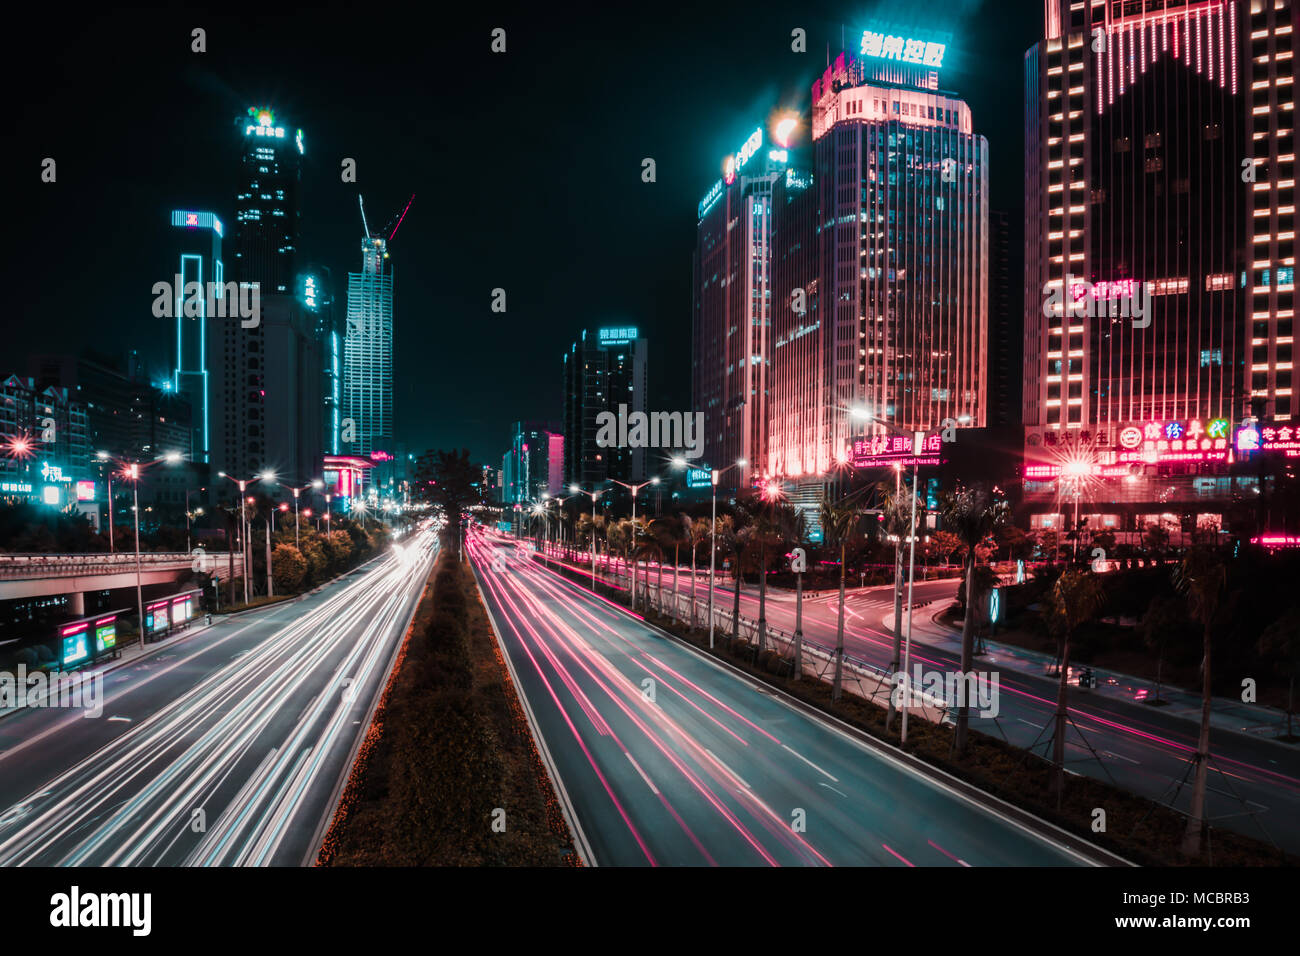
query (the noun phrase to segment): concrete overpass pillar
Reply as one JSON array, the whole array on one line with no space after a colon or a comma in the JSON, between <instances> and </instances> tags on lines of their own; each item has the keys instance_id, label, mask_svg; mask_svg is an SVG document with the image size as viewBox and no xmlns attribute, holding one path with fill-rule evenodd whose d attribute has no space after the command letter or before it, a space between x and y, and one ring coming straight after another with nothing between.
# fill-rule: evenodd
<instances>
[{"instance_id":1,"label":"concrete overpass pillar","mask_svg":"<svg viewBox=\"0 0 1300 956\"><path fill-rule=\"evenodd\" d=\"M71 613L78 617L85 617L85 597L84 592L77 591L68 594L68 606Z\"/></svg>"}]
</instances>

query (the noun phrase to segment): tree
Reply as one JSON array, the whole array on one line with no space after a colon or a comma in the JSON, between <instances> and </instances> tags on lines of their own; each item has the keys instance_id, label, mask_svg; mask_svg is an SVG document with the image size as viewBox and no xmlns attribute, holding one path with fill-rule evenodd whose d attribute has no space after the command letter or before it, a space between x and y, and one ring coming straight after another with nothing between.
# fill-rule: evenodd
<instances>
[{"instance_id":1,"label":"tree","mask_svg":"<svg viewBox=\"0 0 1300 956\"><path fill-rule=\"evenodd\" d=\"M1146 648L1156 655L1156 690L1155 697L1146 701L1154 705L1162 704L1162 667L1171 641L1176 641L1187 629L1188 623L1185 604L1175 596L1159 595L1152 599L1139 625L1138 631Z\"/></svg>"},{"instance_id":2,"label":"tree","mask_svg":"<svg viewBox=\"0 0 1300 956\"><path fill-rule=\"evenodd\" d=\"M651 522L638 520L639 543L637 549L638 560L642 557L647 558L647 566L645 574L644 599L645 610L649 611L651 605L648 585L649 569L648 562L652 557L658 566L658 579L657 583L659 599L658 601L659 611L662 615L662 568L666 555L666 550L660 538L650 526Z\"/></svg>"},{"instance_id":3,"label":"tree","mask_svg":"<svg viewBox=\"0 0 1300 956\"><path fill-rule=\"evenodd\" d=\"M763 501L754 504L751 539L758 550L759 595L758 634L758 649L760 653L766 649L767 628L766 615L766 585L768 565L767 560L770 547L779 549L782 543L781 528L776 519L774 511L776 499L774 493L765 494Z\"/></svg>"},{"instance_id":4,"label":"tree","mask_svg":"<svg viewBox=\"0 0 1300 956\"><path fill-rule=\"evenodd\" d=\"M752 533L750 529L750 515L743 506L738 505L732 515L725 516L718 521L718 537L725 552L730 556L732 564L731 572L735 580L733 599L731 641L739 636L739 622L740 594L743 583L743 562L748 558L752 540Z\"/></svg>"},{"instance_id":5,"label":"tree","mask_svg":"<svg viewBox=\"0 0 1300 956\"><path fill-rule=\"evenodd\" d=\"M674 555L673 582L674 584L673 605L675 615L678 610L680 558L680 550L682 546L690 544L690 534L689 519L683 520L684 516L676 516L656 518L650 523L650 532L664 551L672 547ZM663 605L662 598L662 561L659 574L660 590L660 613L662 614Z\"/></svg>"},{"instance_id":6,"label":"tree","mask_svg":"<svg viewBox=\"0 0 1300 956\"><path fill-rule=\"evenodd\" d=\"M820 521L823 531L823 540L826 546L832 550L838 549L840 557L840 577L835 662L832 695L832 701L838 701L841 697L845 623L845 589L847 550L850 539L859 519L859 512L855 505L849 502L835 502L826 494L820 505Z\"/></svg>"},{"instance_id":7,"label":"tree","mask_svg":"<svg viewBox=\"0 0 1300 956\"><path fill-rule=\"evenodd\" d=\"M1062 644L1061 663L1058 681L1058 698L1055 719L1053 758L1054 773L1051 791L1058 796L1058 807L1064 788L1064 766L1066 723L1068 712L1068 687L1069 661L1072 637L1079 627L1093 616L1104 602L1104 591L1096 575L1090 570L1071 569L1062 573L1048 593L1046 601L1049 628L1061 635Z\"/></svg>"},{"instance_id":8,"label":"tree","mask_svg":"<svg viewBox=\"0 0 1300 956\"><path fill-rule=\"evenodd\" d=\"M961 664L962 675L969 674L972 668L974 610L976 602L975 568L978 546L1006 520L1008 509L1006 502L994 499L983 488L970 488L945 497L943 505L943 519L965 548L966 607L963 618ZM955 753L963 755L967 748L969 717L969 702L964 694L959 705L954 741Z\"/></svg>"},{"instance_id":9,"label":"tree","mask_svg":"<svg viewBox=\"0 0 1300 956\"><path fill-rule=\"evenodd\" d=\"M1175 588L1186 598L1190 617L1202 625L1203 648L1202 671L1202 711L1195 766L1195 780L1190 811L1182 851L1186 856L1200 856L1205 826L1204 809L1208 772L1212 677L1211 662L1213 621L1226 585L1226 567L1215 550L1205 545L1196 545L1186 553L1174 573Z\"/></svg>"},{"instance_id":10,"label":"tree","mask_svg":"<svg viewBox=\"0 0 1300 956\"><path fill-rule=\"evenodd\" d=\"M939 530L930 536L930 550L946 564L950 563L953 555L964 547L960 539L949 531Z\"/></svg>"},{"instance_id":11,"label":"tree","mask_svg":"<svg viewBox=\"0 0 1300 956\"><path fill-rule=\"evenodd\" d=\"M1143 539L1143 546L1149 554L1158 561L1162 560L1170 540L1170 532L1164 527L1155 523L1147 523Z\"/></svg>"},{"instance_id":12,"label":"tree","mask_svg":"<svg viewBox=\"0 0 1300 956\"><path fill-rule=\"evenodd\" d=\"M805 544L807 537L807 523L803 511L788 502L781 502L776 507L774 515L776 524L783 540L792 547L800 547ZM800 585L797 592L796 623L794 637L793 660L793 676L797 681L800 677L802 668L802 606L803 594L800 575Z\"/></svg>"},{"instance_id":13,"label":"tree","mask_svg":"<svg viewBox=\"0 0 1300 956\"><path fill-rule=\"evenodd\" d=\"M433 451L432 466L426 470L423 465L416 475L417 487L426 488L435 504L442 510L446 523L445 533L452 553L457 560L461 559L464 520L470 508L483 503L480 485L482 478L481 469L471 463L468 449ZM428 461L428 454L422 460Z\"/></svg>"},{"instance_id":14,"label":"tree","mask_svg":"<svg viewBox=\"0 0 1300 956\"><path fill-rule=\"evenodd\" d=\"M1276 661L1288 678L1287 713L1287 739L1294 739L1292 724L1296 678L1300 675L1300 605L1293 605L1262 632L1258 642L1258 651L1264 658Z\"/></svg>"},{"instance_id":15,"label":"tree","mask_svg":"<svg viewBox=\"0 0 1300 956\"><path fill-rule=\"evenodd\" d=\"M698 547L706 541L711 541L712 535L711 522L702 518L693 520L686 518L689 523L689 530L692 565L690 603L691 601L691 628L696 625L696 590L697 568L696 562Z\"/></svg>"},{"instance_id":16,"label":"tree","mask_svg":"<svg viewBox=\"0 0 1300 956\"><path fill-rule=\"evenodd\" d=\"M279 544L274 547L272 564L275 590L280 594L289 594L297 591L302 584L307 572L307 562L299 549L290 544Z\"/></svg>"}]
</instances>

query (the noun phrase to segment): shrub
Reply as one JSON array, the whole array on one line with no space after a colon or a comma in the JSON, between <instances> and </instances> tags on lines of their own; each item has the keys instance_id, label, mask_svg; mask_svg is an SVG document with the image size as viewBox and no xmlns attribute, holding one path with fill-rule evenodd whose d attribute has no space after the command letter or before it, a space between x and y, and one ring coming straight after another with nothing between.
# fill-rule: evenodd
<instances>
[{"instance_id":1,"label":"shrub","mask_svg":"<svg viewBox=\"0 0 1300 956\"><path fill-rule=\"evenodd\" d=\"M272 561L274 585L278 593L285 594L297 591L301 587L307 572L307 561L296 547L286 544L279 544L274 549Z\"/></svg>"}]
</instances>

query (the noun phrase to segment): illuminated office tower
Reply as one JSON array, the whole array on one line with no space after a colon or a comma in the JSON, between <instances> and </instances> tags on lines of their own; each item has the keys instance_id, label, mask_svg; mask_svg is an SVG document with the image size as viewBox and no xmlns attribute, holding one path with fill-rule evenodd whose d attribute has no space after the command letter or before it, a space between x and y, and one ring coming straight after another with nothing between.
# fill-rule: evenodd
<instances>
[{"instance_id":1,"label":"illuminated office tower","mask_svg":"<svg viewBox=\"0 0 1300 956\"><path fill-rule=\"evenodd\" d=\"M295 287L299 215L298 203L300 168L304 147L303 131L285 126L269 107L254 107L238 120L239 161L232 257L227 256L228 279L237 283L240 306L259 304L256 316L229 309L226 317L209 323L209 372L218 385L210 391L211 461L215 468L243 477L270 469L284 481L300 485L320 475L324 435L323 348L317 336L316 319Z\"/></svg>"},{"instance_id":2,"label":"illuminated office tower","mask_svg":"<svg viewBox=\"0 0 1300 956\"><path fill-rule=\"evenodd\" d=\"M773 287L771 313L772 397L765 471L793 481L791 493L805 503L815 501L828 478L850 463L863 470L910 459L910 443L853 414L865 412L906 432L926 432L924 466L938 465L938 438L944 428L984 427L987 418L988 316L988 146L974 130L970 106L938 85L946 44L870 30L861 37L861 57L842 52L812 86L810 170L794 163L774 184Z\"/></svg>"},{"instance_id":3,"label":"illuminated office tower","mask_svg":"<svg viewBox=\"0 0 1300 956\"><path fill-rule=\"evenodd\" d=\"M343 354L341 447L344 454L365 455L377 449L391 452L394 435L393 376L394 320L393 313L393 268L384 238L367 237L361 242L362 272L348 274L346 325Z\"/></svg>"},{"instance_id":4,"label":"illuminated office tower","mask_svg":"<svg viewBox=\"0 0 1300 956\"><path fill-rule=\"evenodd\" d=\"M173 210L171 216L174 277L179 277L181 287L174 290L177 300L174 306L175 338L171 390L189 402L193 433L189 442L194 462L209 462L210 444L208 349L210 340L209 324L215 319L208 310L216 304L216 296L207 295L210 283L218 295L224 293L224 267L222 259L223 225L212 212ZM195 282L201 294L192 297L185 295L185 288Z\"/></svg>"},{"instance_id":5,"label":"illuminated office tower","mask_svg":"<svg viewBox=\"0 0 1300 956\"><path fill-rule=\"evenodd\" d=\"M646 449L641 447L603 446L598 443L599 429L598 418L604 411L618 416L620 405L625 406L628 414L646 411L646 364L647 340L632 326L601 327L589 336L586 328L564 356L564 409L562 454L564 462L564 485L580 483L586 491L599 487L609 479L637 483L645 478Z\"/></svg>"},{"instance_id":6,"label":"illuminated office tower","mask_svg":"<svg viewBox=\"0 0 1300 956\"><path fill-rule=\"evenodd\" d=\"M767 440L771 361L769 351L771 288L772 186L784 174L793 119L768 144L763 127L754 129L738 151L723 160L723 175L697 205L697 241L693 260L692 379L692 411L704 413L703 463L721 469L743 459L746 465L726 470L722 484L731 489L750 486L753 474L763 470Z\"/></svg>"},{"instance_id":7,"label":"illuminated office tower","mask_svg":"<svg viewBox=\"0 0 1300 956\"><path fill-rule=\"evenodd\" d=\"M1034 526L1060 528L1076 504L1089 526L1137 533L1153 522L1176 532L1222 528L1233 499L1261 500L1257 467L1234 467L1257 440L1266 451L1297 419L1293 358L1295 215L1294 37L1298 16L1291 0L1128 0L1121 2L1045 0L1043 38L1026 54L1025 441L1027 494L1035 503ZM1246 417L1257 418L1257 432L1241 436Z\"/></svg>"}]
</instances>

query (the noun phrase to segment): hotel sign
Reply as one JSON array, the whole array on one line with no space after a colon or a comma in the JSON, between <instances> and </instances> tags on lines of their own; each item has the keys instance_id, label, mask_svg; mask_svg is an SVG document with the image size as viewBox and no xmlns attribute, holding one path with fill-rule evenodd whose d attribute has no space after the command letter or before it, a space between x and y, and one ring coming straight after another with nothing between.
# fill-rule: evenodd
<instances>
[{"instance_id":1,"label":"hotel sign","mask_svg":"<svg viewBox=\"0 0 1300 956\"><path fill-rule=\"evenodd\" d=\"M853 440L851 457L852 465L857 468L867 468L897 465L908 467L915 465L937 465L941 463L940 452L942 445L942 437L940 431L925 434L920 455L913 454L913 440L911 436L895 435L878 435Z\"/></svg>"},{"instance_id":2,"label":"hotel sign","mask_svg":"<svg viewBox=\"0 0 1300 956\"><path fill-rule=\"evenodd\" d=\"M863 31L860 55L937 68L941 67L946 45L921 40L871 31Z\"/></svg>"}]
</instances>

